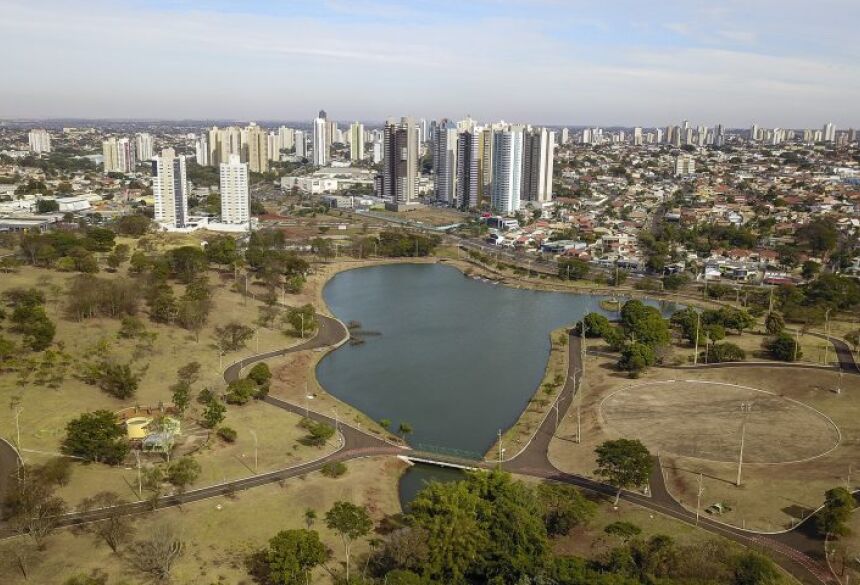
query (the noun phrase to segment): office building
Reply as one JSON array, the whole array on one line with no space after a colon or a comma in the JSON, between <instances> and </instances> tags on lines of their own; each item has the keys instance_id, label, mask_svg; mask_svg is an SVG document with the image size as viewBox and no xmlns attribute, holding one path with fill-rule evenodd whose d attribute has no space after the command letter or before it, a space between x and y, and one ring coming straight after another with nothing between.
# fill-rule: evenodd
<instances>
[{"instance_id":1,"label":"office building","mask_svg":"<svg viewBox=\"0 0 860 585\"><path fill-rule=\"evenodd\" d=\"M545 128L529 129L524 132L522 149L523 153L521 200L544 204L552 199L552 186L555 142L555 133Z\"/></svg>"},{"instance_id":2,"label":"office building","mask_svg":"<svg viewBox=\"0 0 860 585\"><path fill-rule=\"evenodd\" d=\"M185 228L188 218L188 194L186 168L186 161L184 156L176 156L173 148L167 148L162 150L160 155L153 158L152 162L154 206L154 217L156 222L168 229Z\"/></svg>"},{"instance_id":3,"label":"office building","mask_svg":"<svg viewBox=\"0 0 860 585\"><path fill-rule=\"evenodd\" d=\"M327 137L327 120L323 117L318 117L313 122L313 165L322 167L327 165L329 160L329 143Z\"/></svg>"},{"instance_id":4,"label":"office building","mask_svg":"<svg viewBox=\"0 0 860 585\"><path fill-rule=\"evenodd\" d=\"M455 191L458 131L455 125L447 120L443 120L436 126L433 138L432 152L435 196L436 201L451 205L456 203Z\"/></svg>"},{"instance_id":5,"label":"office building","mask_svg":"<svg viewBox=\"0 0 860 585\"><path fill-rule=\"evenodd\" d=\"M403 117L399 123L393 120L385 122L383 144L382 196L389 200L390 207L394 208L411 205L417 203L418 197L418 178L419 132L417 126L411 118Z\"/></svg>"},{"instance_id":6,"label":"office building","mask_svg":"<svg viewBox=\"0 0 860 585\"><path fill-rule=\"evenodd\" d=\"M523 128L514 126L493 131L491 200L492 208L501 214L512 214L519 210L522 181L523 141Z\"/></svg>"},{"instance_id":7,"label":"office building","mask_svg":"<svg viewBox=\"0 0 860 585\"><path fill-rule=\"evenodd\" d=\"M350 148L350 160L354 162L359 161L364 159L365 153L364 125L357 121L350 126L349 140Z\"/></svg>"},{"instance_id":8,"label":"office building","mask_svg":"<svg viewBox=\"0 0 860 585\"><path fill-rule=\"evenodd\" d=\"M47 153L51 153L51 137L47 130L43 129L32 129L28 135L29 150L37 154Z\"/></svg>"},{"instance_id":9,"label":"office building","mask_svg":"<svg viewBox=\"0 0 860 585\"><path fill-rule=\"evenodd\" d=\"M481 162L479 144L482 133L480 129L473 128L459 133L457 138L456 175L456 206L464 210L477 208L480 200L480 175L479 171Z\"/></svg>"},{"instance_id":10,"label":"office building","mask_svg":"<svg viewBox=\"0 0 860 585\"><path fill-rule=\"evenodd\" d=\"M138 162L150 161L152 159L154 152L154 148L153 139L151 135L147 133L139 133L135 136L136 156Z\"/></svg>"},{"instance_id":11,"label":"office building","mask_svg":"<svg viewBox=\"0 0 860 585\"><path fill-rule=\"evenodd\" d=\"M242 163L239 156L233 154L227 163L220 163L221 222L229 224L241 224L246 223L250 220L249 206L248 163Z\"/></svg>"}]
</instances>

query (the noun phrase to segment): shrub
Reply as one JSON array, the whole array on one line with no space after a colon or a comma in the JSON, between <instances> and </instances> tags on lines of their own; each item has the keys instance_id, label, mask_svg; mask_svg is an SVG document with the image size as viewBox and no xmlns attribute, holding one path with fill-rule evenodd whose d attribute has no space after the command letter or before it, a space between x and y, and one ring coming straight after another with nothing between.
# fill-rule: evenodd
<instances>
[{"instance_id":1,"label":"shrub","mask_svg":"<svg viewBox=\"0 0 860 585\"><path fill-rule=\"evenodd\" d=\"M330 438L334 436L335 430L333 427L325 423L315 421L309 418L305 418L301 421L300 426L308 431L307 435L300 440L303 444L322 447Z\"/></svg>"},{"instance_id":2,"label":"shrub","mask_svg":"<svg viewBox=\"0 0 860 585\"><path fill-rule=\"evenodd\" d=\"M745 351L733 343L721 343L710 346L707 351L707 360L709 363L730 362L743 361L746 357Z\"/></svg>"},{"instance_id":3,"label":"shrub","mask_svg":"<svg viewBox=\"0 0 860 585\"><path fill-rule=\"evenodd\" d=\"M332 478L336 478L341 476L345 474L347 470L347 466L341 462L329 462L324 465L321 471L323 475Z\"/></svg>"},{"instance_id":4,"label":"shrub","mask_svg":"<svg viewBox=\"0 0 860 585\"><path fill-rule=\"evenodd\" d=\"M256 394L258 389L253 380L245 379L235 380L228 385L225 397L226 402L229 404L243 405L250 401Z\"/></svg>"},{"instance_id":5,"label":"shrub","mask_svg":"<svg viewBox=\"0 0 860 585\"><path fill-rule=\"evenodd\" d=\"M793 337L786 333L782 333L769 340L765 345L772 358L782 361L791 362L802 357L802 352L799 345Z\"/></svg>"},{"instance_id":6,"label":"shrub","mask_svg":"<svg viewBox=\"0 0 860 585\"><path fill-rule=\"evenodd\" d=\"M216 433L219 438L228 443L234 443L237 437L237 432L232 428L224 426L219 428Z\"/></svg>"}]
</instances>

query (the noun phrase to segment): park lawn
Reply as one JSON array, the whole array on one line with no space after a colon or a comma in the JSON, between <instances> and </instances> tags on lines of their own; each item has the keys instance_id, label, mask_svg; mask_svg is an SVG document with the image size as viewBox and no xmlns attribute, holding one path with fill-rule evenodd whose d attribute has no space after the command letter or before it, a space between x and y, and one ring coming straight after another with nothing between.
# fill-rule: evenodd
<instances>
[{"instance_id":1,"label":"park lawn","mask_svg":"<svg viewBox=\"0 0 860 585\"><path fill-rule=\"evenodd\" d=\"M543 378L526 408L514 424L505 431L502 436L502 445L505 450L504 459L509 459L514 457L526 446L543 419L552 408L554 401L567 380L569 363L568 348L568 332L569 326L564 326L550 332L551 348ZM498 439L485 454L485 459L498 459Z\"/></svg>"},{"instance_id":2,"label":"park lawn","mask_svg":"<svg viewBox=\"0 0 860 585\"><path fill-rule=\"evenodd\" d=\"M305 528L304 511L308 508L315 510L318 518L312 527L332 551L329 569L339 569L343 556L341 538L324 526L324 513L337 501L342 500L366 506L374 521L378 522L386 515L400 512L397 481L406 464L394 458L370 458L347 462L347 474L337 479L328 478L317 472L237 493L231 497L219 497L133 517L138 535L143 535L162 522L174 526L180 531L186 547L172 574L172 582L187 585L210 585L214 583L249 584L253 582L245 567L245 557L263 547L279 530ZM145 578L100 541L70 529L63 529L50 537L45 551L40 553L29 580L24 581L11 563L0 564L0 582L10 585L32 583L59 584L72 575L100 570L107 574L110 584L122 581L141 582ZM353 546L353 569L357 557L368 550L368 540L363 538ZM331 583L330 575L319 567L311 578L311 583ZM15 543L7 540L0 547L10 547Z\"/></svg>"},{"instance_id":3,"label":"park lawn","mask_svg":"<svg viewBox=\"0 0 860 585\"><path fill-rule=\"evenodd\" d=\"M604 397L622 387L649 381L678 379L726 382L765 390L799 401L829 416L841 431L842 443L826 455L806 462L778 464L744 463L741 487L735 486L737 465L660 453L668 488L675 498L691 510L695 509L698 476L703 473L703 509L714 502L726 502L733 509L719 518L723 522L752 529L765 531L786 529L820 505L826 489L844 484L850 464L856 459L856 437L860 431L860 378L848 374L840 378L837 372L784 368L740 368L687 371L653 368L636 381L612 368L613 358L589 357L586 367L585 390L576 399L550 445L549 456L554 465L563 471L594 478L595 460L594 449L604 441L621 437L607 422L598 406ZM577 443L576 405L581 405L582 443ZM703 436L720 429L702 429ZM838 395L833 391L841 382L842 392ZM804 429L786 429L801 434Z\"/></svg>"}]
</instances>

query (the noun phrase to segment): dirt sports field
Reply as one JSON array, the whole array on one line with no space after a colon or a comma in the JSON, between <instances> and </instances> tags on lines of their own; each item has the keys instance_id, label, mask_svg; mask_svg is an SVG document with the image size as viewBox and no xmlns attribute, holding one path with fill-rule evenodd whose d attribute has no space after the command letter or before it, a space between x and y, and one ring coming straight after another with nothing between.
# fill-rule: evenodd
<instances>
[{"instance_id":1,"label":"dirt sports field","mask_svg":"<svg viewBox=\"0 0 860 585\"><path fill-rule=\"evenodd\" d=\"M669 380L630 384L607 396L600 405L600 415L609 433L616 433L620 436L637 436L652 452L702 459L715 462L738 461L742 427L744 436L744 461L751 463L782 463L803 461L825 454L840 443L839 429L826 415L803 403L756 388L728 383L699 380Z\"/></svg>"}]
</instances>

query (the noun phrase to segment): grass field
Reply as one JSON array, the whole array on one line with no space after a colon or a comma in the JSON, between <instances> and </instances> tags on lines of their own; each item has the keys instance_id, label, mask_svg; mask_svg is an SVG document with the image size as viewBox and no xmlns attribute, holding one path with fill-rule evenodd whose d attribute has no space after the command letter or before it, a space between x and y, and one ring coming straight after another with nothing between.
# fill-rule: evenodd
<instances>
[{"instance_id":1,"label":"grass field","mask_svg":"<svg viewBox=\"0 0 860 585\"><path fill-rule=\"evenodd\" d=\"M674 497L690 509L695 509L699 474L704 484L703 508L721 501L732 508L719 519L728 523L766 531L787 528L819 506L827 489L845 483L849 467L855 460L860 437L860 377L825 371L757 367L690 371L652 369L636 382L613 369L611 359L594 357L587 359L585 391L577 397L550 446L550 458L560 470L594 477L594 448L605 440L622 437L642 439L655 453L658 448L673 449L681 454L660 453L667 484ZM639 416L636 409L651 411L643 421L605 418L599 406L605 397L623 388L649 382L679 379L745 385L776 394L753 408L748 429L751 445L744 463L741 486L736 486L739 441L730 439L739 432L740 411L734 420L729 411L724 415L717 405L722 401L730 407L736 400L757 394L718 394L712 402L707 394L682 407L691 398L680 391L676 397L673 385L658 385L659 393L624 393L620 405ZM833 439L832 431L816 416L784 399L791 399L827 415L841 431L840 445L822 457L805 462L774 464L753 462L821 452ZM577 442L577 405L581 414L582 443ZM705 454L713 460L690 457L690 453ZM688 387L712 388L697 383ZM833 391L841 385L842 393ZM756 416L766 417L757 423Z\"/></svg>"},{"instance_id":2,"label":"grass field","mask_svg":"<svg viewBox=\"0 0 860 585\"><path fill-rule=\"evenodd\" d=\"M64 319L61 292L71 275L35 268L23 268L16 273L3 274L0 291L19 286L38 286L48 295L47 312L57 326L56 345L62 345L69 356L63 381L57 389L38 386L31 380L23 385L15 373L0 374L0 434L10 440L16 436L13 411L6 407L14 396L21 396L23 410L20 417L21 444L25 458L37 462L58 451L67 422L83 412L99 409L117 410L134 405L156 405L171 399L169 387L176 379L176 369L194 360L201 364L201 378L194 388L195 393L206 386L221 387L224 383L220 373L230 362L257 352L287 347L301 341L276 329L259 328L245 349L219 357L213 343L214 328L234 320L254 326L260 304L231 291L232 278L210 273L214 306L208 323L201 332L199 342L190 332L176 327L145 322L157 337L151 349L141 349L134 340L118 340L119 321L101 318L75 322ZM252 404L244 407L229 407L225 424L239 431L238 443L227 448L216 443L199 454L204 471L200 481L220 481L249 474L253 459L251 428L258 434L259 469L267 469L314 455L316 451L296 444L296 439L303 434L296 426L299 417L265 405ZM128 401L116 399L75 377L77 363L94 357L99 346L106 347L108 356L121 362L131 361L137 369L145 369L136 396ZM94 465L75 465L71 484L64 489L72 504L92 486L106 485L120 492L129 490L126 480L130 471ZM195 401L185 423L186 427L194 426L198 406Z\"/></svg>"},{"instance_id":3,"label":"grass field","mask_svg":"<svg viewBox=\"0 0 860 585\"><path fill-rule=\"evenodd\" d=\"M168 524L178 529L186 545L186 550L174 568L172 582L187 585L211 585L215 583L249 584L253 582L245 567L245 557L264 546L279 530L305 528L304 511L308 508L315 510L318 518L313 527L334 554L328 564L331 569L338 569L343 558L341 539L325 527L322 517L335 501L343 500L366 506L374 521L378 522L384 515L400 512L396 481L405 465L395 458L358 460L349 463L346 475L336 479L327 478L318 472L238 493L233 497L220 497L134 517L137 535L146 535L157 524ZM91 536L64 529L49 537L47 548L33 565L29 580L24 580L13 564L6 562L0 567L0 582L10 585L29 583L59 585L72 575L100 570L107 574L110 584L124 581L131 583L148 582L145 577L131 567L127 560L113 554L105 544ZM328 573L320 568L314 572L311 583L331 583ZM369 549L367 540L360 540L353 548L354 558ZM15 545L13 541L0 542L0 551Z\"/></svg>"}]
</instances>

